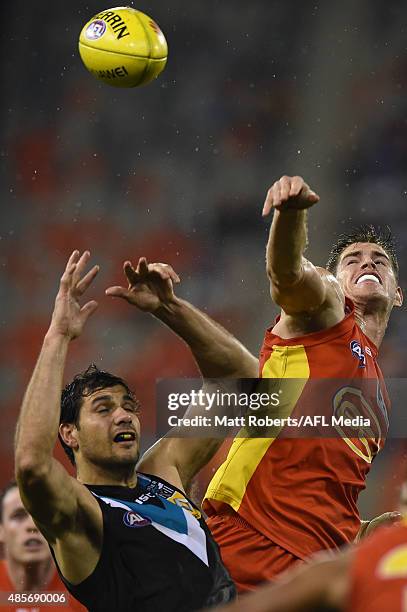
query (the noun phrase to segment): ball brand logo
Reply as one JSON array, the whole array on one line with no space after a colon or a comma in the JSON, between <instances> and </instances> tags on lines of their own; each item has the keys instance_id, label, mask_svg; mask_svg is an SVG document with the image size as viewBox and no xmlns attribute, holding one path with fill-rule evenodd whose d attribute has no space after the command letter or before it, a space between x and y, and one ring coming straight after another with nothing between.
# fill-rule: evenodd
<instances>
[{"instance_id":1,"label":"ball brand logo","mask_svg":"<svg viewBox=\"0 0 407 612\"><path fill-rule=\"evenodd\" d=\"M143 527L151 524L151 519L142 516L132 511L127 511L123 517L123 521L127 527Z\"/></svg>"},{"instance_id":2,"label":"ball brand logo","mask_svg":"<svg viewBox=\"0 0 407 612\"><path fill-rule=\"evenodd\" d=\"M88 39L92 40L96 40L102 37L106 30L106 23L102 20L93 20L89 25L86 30L85 34Z\"/></svg>"},{"instance_id":3,"label":"ball brand logo","mask_svg":"<svg viewBox=\"0 0 407 612\"><path fill-rule=\"evenodd\" d=\"M359 359L359 368L362 368L366 366L366 358L362 348L358 341L354 340L353 339L350 343L350 348L352 352L353 356Z\"/></svg>"},{"instance_id":4,"label":"ball brand logo","mask_svg":"<svg viewBox=\"0 0 407 612\"><path fill-rule=\"evenodd\" d=\"M122 19L121 16L113 11L104 11L95 16L102 19L109 24L113 31L117 34L116 38L119 39L130 35L130 34L125 23ZM135 10L128 7L130 11Z\"/></svg>"}]
</instances>

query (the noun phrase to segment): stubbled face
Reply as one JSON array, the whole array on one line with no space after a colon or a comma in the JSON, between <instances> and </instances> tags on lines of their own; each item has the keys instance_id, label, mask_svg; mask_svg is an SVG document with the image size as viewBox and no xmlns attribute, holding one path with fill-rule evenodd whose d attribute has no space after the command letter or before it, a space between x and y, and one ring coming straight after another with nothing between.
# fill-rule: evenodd
<instances>
[{"instance_id":1,"label":"stubbled face","mask_svg":"<svg viewBox=\"0 0 407 612\"><path fill-rule=\"evenodd\" d=\"M100 389L85 397L80 410L79 423L79 429L74 428L71 434L74 440L74 444L78 451L77 464L83 459L87 462L102 466L114 468L113 466L136 465L139 455L140 424L138 417L139 408L137 403L127 392L123 386L117 385L109 388Z\"/></svg>"},{"instance_id":2,"label":"stubbled face","mask_svg":"<svg viewBox=\"0 0 407 612\"><path fill-rule=\"evenodd\" d=\"M337 270L337 278L346 296L355 301L376 304L379 309L385 305L390 308L394 305L401 305L402 299L401 291L398 286L394 271L389 257L381 246L373 243L355 243L345 248L340 257Z\"/></svg>"},{"instance_id":3,"label":"stubbled face","mask_svg":"<svg viewBox=\"0 0 407 612\"><path fill-rule=\"evenodd\" d=\"M0 527L0 538L4 545L7 558L21 564L32 564L38 562L42 562L51 559L51 554L46 541L35 525L30 515L23 506L18 488L13 486L6 494L3 500L3 521Z\"/></svg>"}]
</instances>

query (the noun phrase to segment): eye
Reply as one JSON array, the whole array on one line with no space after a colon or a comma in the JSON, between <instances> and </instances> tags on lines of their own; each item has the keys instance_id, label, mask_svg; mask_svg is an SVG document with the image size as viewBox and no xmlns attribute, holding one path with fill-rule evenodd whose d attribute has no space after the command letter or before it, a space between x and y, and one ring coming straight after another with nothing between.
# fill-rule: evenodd
<instances>
[{"instance_id":1,"label":"eye","mask_svg":"<svg viewBox=\"0 0 407 612\"><path fill-rule=\"evenodd\" d=\"M14 520L20 521L24 520L27 515L26 511L24 510L18 510L12 514L11 517Z\"/></svg>"},{"instance_id":2,"label":"eye","mask_svg":"<svg viewBox=\"0 0 407 612\"><path fill-rule=\"evenodd\" d=\"M349 265L352 264L357 263L357 260L353 259L355 260L348 260L347 264L345 265Z\"/></svg>"},{"instance_id":3,"label":"eye","mask_svg":"<svg viewBox=\"0 0 407 612\"><path fill-rule=\"evenodd\" d=\"M109 411L109 407L106 406L102 404L103 405L98 406L97 411L97 412L102 414L103 413L107 413Z\"/></svg>"},{"instance_id":4,"label":"eye","mask_svg":"<svg viewBox=\"0 0 407 612\"><path fill-rule=\"evenodd\" d=\"M136 413L139 411L139 407L138 405L131 402L127 402L123 404L123 408L126 410L131 412Z\"/></svg>"}]
</instances>

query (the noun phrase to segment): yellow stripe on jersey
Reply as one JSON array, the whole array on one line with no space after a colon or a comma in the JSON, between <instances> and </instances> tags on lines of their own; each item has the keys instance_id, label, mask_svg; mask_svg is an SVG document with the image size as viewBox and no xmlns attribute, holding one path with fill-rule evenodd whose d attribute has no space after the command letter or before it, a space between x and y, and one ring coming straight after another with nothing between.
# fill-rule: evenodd
<instances>
[{"instance_id":1,"label":"yellow stripe on jersey","mask_svg":"<svg viewBox=\"0 0 407 612\"><path fill-rule=\"evenodd\" d=\"M380 578L385 579L407 578L407 544L400 544L393 548L383 556L376 570L376 572Z\"/></svg>"},{"instance_id":2,"label":"yellow stripe on jersey","mask_svg":"<svg viewBox=\"0 0 407 612\"><path fill-rule=\"evenodd\" d=\"M235 511L239 510L249 482L258 466L269 448L277 436L281 428L276 428L275 437L261 438L247 438L247 431L242 430L234 440L224 463L219 467L208 486L205 498L223 502L231 506ZM278 416L285 417L291 414L304 388L310 372L306 351L304 345L290 346L280 346L276 345L262 369L262 378L299 379L294 383L285 384L279 381L278 386L281 391L281 402L278 408ZM277 390L268 388L269 393ZM262 392L266 391L262 385Z\"/></svg>"}]
</instances>

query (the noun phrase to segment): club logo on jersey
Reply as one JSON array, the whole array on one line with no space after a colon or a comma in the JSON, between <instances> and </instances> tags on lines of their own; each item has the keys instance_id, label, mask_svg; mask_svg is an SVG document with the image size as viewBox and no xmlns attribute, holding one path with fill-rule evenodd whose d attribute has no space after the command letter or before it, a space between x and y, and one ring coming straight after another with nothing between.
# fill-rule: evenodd
<instances>
[{"instance_id":1,"label":"club logo on jersey","mask_svg":"<svg viewBox=\"0 0 407 612\"><path fill-rule=\"evenodd\" d=\"M86 37L90 40L96 40L102 37L106 30L106 23L102 20L98 19L91 22L87 28L85 33Z\"/></svg>"},{"instance_id":2,"label":"club logo on jersey","mask_svg":"<svg viewBox=\"0 0 407 612\"><path fill-rule=\"evenodd\" d=\"M124 514L123 521L127 527L143 527L151 524L153 522L148 517L144 517L132 511L129 511Z\"/></svg>"},{"instance_id":3,"label":"club logo on jersey","mask_svg":"<svg viewBox=\"0 0 407 612\"><path fill-rule=\"evenodd\" d=\"M366 365L366 358L363 350L359 342L353 339L350 343L350 348L353 355L355 357L359 360L359 368L364 368Z\"/></svg>"},{"instance_id":4,"label":"club logo on jersey","mask_svg":"<svg viewBox=\"0 0 407 612\"><path fill-rule=\"evenodd\" d=\"M195 508L192 505L182 494L177 491L174 491L173 495L167 499L168 501L175 504L180 507L183 508L192 514L198 521L201 517L201 513Z\"/></svg>"}]
</instances>

